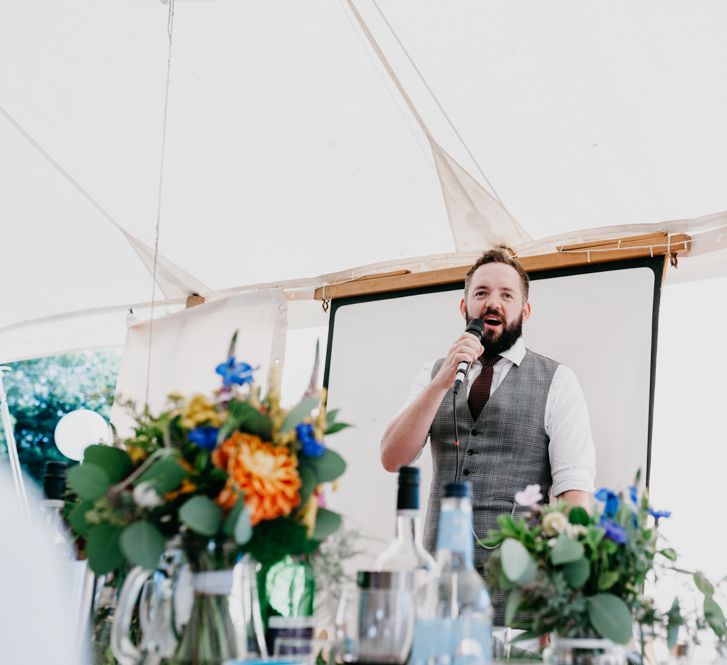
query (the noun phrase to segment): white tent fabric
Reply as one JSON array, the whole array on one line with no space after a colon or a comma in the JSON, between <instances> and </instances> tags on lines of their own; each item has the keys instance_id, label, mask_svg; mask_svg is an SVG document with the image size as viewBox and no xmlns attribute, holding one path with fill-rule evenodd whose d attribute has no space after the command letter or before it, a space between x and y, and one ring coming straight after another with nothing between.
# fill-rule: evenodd
<instances>
[{"instance_id":1,"label":"white tent fabric","mask_svg":"<svg viewBox=\"0 0 727 665\"><path fill-rule=\"evenodd\" d=\"M169 5L147 0L126 0L101 7L93 0L44 0L40 3L7 2L0 30L0 136L0 177L6 185L0 198L3 304L0 314L0 357L5 361L90 344L120 343L129 307L140 317L152 296L148 248L154 247L159 216L160 279L170 274L157 298L166 307L181 307L185 290L228 295L244 285L295 283L309 290L334 275L359 274L392 266L464 263L476 244L513 236L484 234L485 228L518 229L535 240L519 245L520 254L534 253L565 239L632 233L646 224L676 232L700 231L702 250L722 246L724 215L719 213L708 233L704 215L726 209L725 171L727 96L727 45L722 34L727 6L716 0L701 3L699 13L684 0L601 3L589 0L435 3L384 0L355 3L442 153L435 153L345 5L325 2L242 3L237 0L175 1L169 49ZM448 225L449 189L443 197L436 167L457 162L485 192L484 173L509 213L492 206ZM18 131L26 132L133 239L143 262L119 232ZM693 270L686 258L677 273L695 278L724 273L724 260L700 258ZM168 57L171 53L166 141L162 171L162 137ZM416 64L416 71L401 50L400 40Z\"/></svg>"}]
</instances>

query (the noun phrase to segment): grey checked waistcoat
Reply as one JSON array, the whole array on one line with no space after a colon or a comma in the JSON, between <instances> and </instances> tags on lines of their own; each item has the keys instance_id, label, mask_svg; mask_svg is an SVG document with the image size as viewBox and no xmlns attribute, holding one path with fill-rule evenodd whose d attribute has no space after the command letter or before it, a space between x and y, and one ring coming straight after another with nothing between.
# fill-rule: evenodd
<instances>
[{"instance_id":1,"label":"grey checked waistcoat","mask_svg":"<svg viewBox=\"0 0 727 665\"><path fill-rule=\"evenodd\" d=\"M440 508L444 485L455 480L469 480L473 487L473 526L478 538L487 538L488 530L496 527L496 517L503 513L516 514L515 493L532 484L539 484L546 498L552 482L548 450L549 438L544 428L545 407L551 383L558 365L555 361L527 350L520 366L513 365L474 423L468 406L466 390L461 390L457 396L457 418L460 441L459 466L455 471L456 456L454 442L452 389L447 392L435 416L430 431L433 476L424 532L424 545L431 553L435 551ZM481 569L489 552L478 545L475 549L475 565ZM439 359L434 365L432 377L437 373L443 361Z\"/></svg>"}]
</instances>

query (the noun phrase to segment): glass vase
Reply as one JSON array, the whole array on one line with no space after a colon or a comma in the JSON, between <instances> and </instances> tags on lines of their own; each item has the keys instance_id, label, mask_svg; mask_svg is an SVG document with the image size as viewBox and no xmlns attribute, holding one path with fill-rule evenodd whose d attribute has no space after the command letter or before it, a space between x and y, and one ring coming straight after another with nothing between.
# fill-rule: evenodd
<instances>
[{"instance_id":1,"label":"glass vase","mask_svg":"<svg viewBox=\"0 0 727 665\"><path fill-rule=\"evenodd\" d=\"M201 551L186 551L191 573L185 589L178 589L175 603L178 621L181 625L181 636L173 656L162 661L166 665L220 665L230 659L254 658L267 657L256 583L256 563L247 557L233 564L234 559L218 547L213 544Z\"/></svg>"},{"instance_id":2,"label":"glass vase","mask_svg":"<svg viewBox=\"0 0 727 665\"><path fill-rule=\"evenodd\" d=\"M543 661L549 665L625 665L626 661L625 654L622 647L609 640L594 638L563 638L553 634L550 645L545 649Z\"/></svg>"}]
</instances>

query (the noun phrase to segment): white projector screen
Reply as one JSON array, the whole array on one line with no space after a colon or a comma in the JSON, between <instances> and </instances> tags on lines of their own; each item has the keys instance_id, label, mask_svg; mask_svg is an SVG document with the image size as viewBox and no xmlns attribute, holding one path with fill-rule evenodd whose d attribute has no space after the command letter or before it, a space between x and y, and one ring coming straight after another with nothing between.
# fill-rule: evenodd
<instances>
[{"instance_id":1,"label":"white projector screen","mask_svg":"<svg viewBox=\"0 0 727 665\"><path fill-rule=\"evenodd\" d=\"M531 274L532 315L524 325L524 339L528 348L570 366L579 378L588 404L597 455L597 485L623 489L633 481L637 468L648 479L654 365L659 299L663 260L658 258ZM387 473L381 466L379 454L381 435L389 422L402 406L414 378L426 360L441 358L465 328L458 307L462 294L461 284L422 291L396 293L334 301L331 314L325 382L329 390L329 406L341 409L341 417L356 426L337 435L329 441L348 461L348 471L338 491L331 498L332 507L348 517L350 523L376 539L368 542L369 555L379 550L381 540L388 540L393 534L397 475ZM428 445L417 463L422 472L422 511L426 507L431 479L431 458Z\"/></svg>"}]
</instances>

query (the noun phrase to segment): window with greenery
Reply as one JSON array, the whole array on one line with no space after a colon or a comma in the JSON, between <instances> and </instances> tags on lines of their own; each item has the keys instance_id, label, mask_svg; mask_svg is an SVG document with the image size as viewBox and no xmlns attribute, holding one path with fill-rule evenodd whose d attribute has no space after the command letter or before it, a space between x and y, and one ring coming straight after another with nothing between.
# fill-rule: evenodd
<instances>
[{"instance_id":1,"label":"window with greenery","mask_svg":"<svg viewBox=\"0 0 727 665\"><path fill-rule=\"evenodd\" d=\"M78 408L87 408L109 418L120 361L120 352L116 350L103 350L61 355L11 363L12 371L5 375L4 382L21 463L26 473L39 482L42 480L44 465L47 460L67 460L55 446L53 435L56 424L63 415ZM0 453L7 464L7 452L4 431L0 425Z\"/></svg>"}]
</instances>

